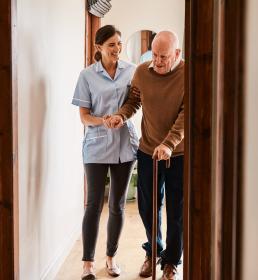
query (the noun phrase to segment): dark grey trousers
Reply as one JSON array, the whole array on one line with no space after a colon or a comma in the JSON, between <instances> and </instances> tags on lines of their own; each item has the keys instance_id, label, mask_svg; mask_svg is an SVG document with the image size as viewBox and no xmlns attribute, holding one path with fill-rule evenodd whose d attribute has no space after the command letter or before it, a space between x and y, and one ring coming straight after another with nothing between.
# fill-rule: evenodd
<instances>
[{"instance_id":1,"label":"dark grey trousers","mask_svg":"<svg viewBox=\"0 0 258 280\"><path fill-rule=\"evenodd\" d=\"M115 164L96 164L92 163L84 165L87 179L87 203L82 226L83 248L83 261L94 261L95 249L97 240L100 216L103 208L105 188L105 182L108 171L110 169L111 182L108 202L109 210L109 215L107 227L107 245L106 254L111 257L115 255L118 247L118 243L122 228L124 219L124 210L126 199L127 191L130 179L134 164L134 161Z\"/></svg>"}]
</instances>

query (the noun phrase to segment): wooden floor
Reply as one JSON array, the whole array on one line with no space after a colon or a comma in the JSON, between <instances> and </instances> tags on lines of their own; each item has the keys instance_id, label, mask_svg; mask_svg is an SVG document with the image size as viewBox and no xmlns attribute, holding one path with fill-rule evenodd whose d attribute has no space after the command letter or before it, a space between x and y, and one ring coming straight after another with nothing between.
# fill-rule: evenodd
<instances>
[{"instance_id":1,"label":"wooden floor","mask_svg":"<svg viewBox=\"0 0 258 280\"><path fill-rule=\"evenodd\" d=\"M121 268L122 271L121 276L115 279L120 280L134 280L145 279L138 276L139 270L143 262L145 254L144 250L141 248L141 244L146 241L145 232L138 213L136 202L128 202L126 208L126 217L122 235L120 241L119 249L117 255L117 261ZM82 264L81 260L82 254L82 243L80 238L76 243L73 249L61 268L55 280L79 280L82 272ZM113 278L108 276L105 270L105 255L106 233L106 225L108 214L107 205L105 204L101 219L98 241L96 251L96 262L95 264L97 279L107 280ZM157 279L160 279L162 274L158 265L157 270ZM181 264L179 267L180 280L182 280L182 272L183 268ZM165 224L163 227L163 232L165 232Z\"/></svg>"}]
</instances>

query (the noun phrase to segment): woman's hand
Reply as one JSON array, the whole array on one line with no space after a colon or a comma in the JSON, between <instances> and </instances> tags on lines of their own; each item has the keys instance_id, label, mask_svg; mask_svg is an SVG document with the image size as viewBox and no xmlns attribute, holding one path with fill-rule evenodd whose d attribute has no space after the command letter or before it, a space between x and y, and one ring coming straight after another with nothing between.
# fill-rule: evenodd
<instances>
[{"instance_id":1,"label":"woman's hand","mask_svg":"<svg viewBox=\"0 0 258 280\"><path fill-rule=\"evenodd\" d=\"M110 128L118 128L122 127L124 123L123 118L119 115L107 115L103 117L103 123L105 127Z\"/></svg>"},{"instance_id":2,"label":"woman's hand","mask_svg":"<svg viewBox=\"0 0 258 280\"><path fill-rule=\"evenodd\" d=\"M110 119L111 115L105 115L104 117L103 115L102 121L103 119L103 124L106 128L110 128Z\"/></svg>"},{"instance_id":3,"label":"woman's hand","mask_svg":"<svg viewBox=\"0 0 258 280\"><path fill-rule=\"evenodd\" d=\"M102 117L98 117L91 115L91 112L89 108L79 107L80 115L81 120L84 125L87 126L98 126L103 125L103 119Z\"/></svg>"}]
</instances>

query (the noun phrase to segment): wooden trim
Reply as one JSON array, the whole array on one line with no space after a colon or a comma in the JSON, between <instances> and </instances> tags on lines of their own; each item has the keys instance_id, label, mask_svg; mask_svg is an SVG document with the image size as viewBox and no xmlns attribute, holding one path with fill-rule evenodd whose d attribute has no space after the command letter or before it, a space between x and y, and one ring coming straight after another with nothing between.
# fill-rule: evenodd
<instances>
[{"instance_id":1,"label":"wooden trim","mask_svg":"<svg viewBox=\"0 0 258 280\"><path fill-rule=\"evenodd\" d=\"M185 85L186 121L185 186L185 196L187 203L185 203L185 212L187 219L185 222L185 248L187 248L186 257L184 260L186 264L184 279L191 280L206 280L210 279L211 271L210 265L211 257L211 226L212 214L211 210L212 198L211 194L212 164L212 114L213 58L213 0L206 0L198 1L186 1L186 76Z\"/></svg>"},{"instance_id":2,"label":"wooden trim","mask_svg":"<svg viewBox=\"0 0 258 280\"><path fill-rule=\"evenodd\" d=\"M90 14L87 9L87 2L86 0L85 13L85 59L84 63L85 67L89 66L90 65L94 62L94 54L95 46L94 48L95 35L98 29L100 28L101 24L100 18ZM84 174L84 208L86 207L87 195L87 184L86 177Z\"/></svg>"},{"instance_id":3,"label":"wooden trim","mask_svg":"<svg viewBox=\"0 0 258 280\"><path fill-rule=\"evenodd\" d=\"M16 65L17 61L16 54L17 50L16 45L16 1L2 0L0 7L0 29L1 33L0 54L0 82L1 86L0 103L0 258L1 262L0 269L0 279L19 279L19 231L18 220L19 216L18 205L18 145L17 92L17 82Z\"/></svg>"},{"instance_id":4,"label":"wooden trim","mask_svg":"<svg viewBox=\"0 0 258 280\"><path fill-rule=\"evenodd\" d=\"M241 273L241 242L242 214L241 195L243 191L242 181L243 129L243 83L244 47L243 43L244 29L244 0L217 1L208 0L187 0L186 5L186 76L185 85L186 93L185 108L185 195L184 248L184 280L235 280Z\"/></svg>"},{"instance_id":5,"label":"wooden trim","mask_svg":"<svg viewBox=\"0 0 258 280\"><path fill-rule=\"evenodd\" d=\"M191 30L190 19L191 10L190 1L185 1L185 18L184 47L185 69L185 99L184 122L184 175L184 221L183 219L184 227L183 225L184 230L183 235L184 243L184 247L183 272L183 280L189 280L189 245L189 240L190 236L189 227L190 223L189 219L190 193L191 181L189 163L191 162L190 143L190 130L189 119L191 114L190 107L191 98L190 93L190 70L190 66L189 61L191 45L190 34Z\"/></svg>"},{"instance_id":6,"label":"wooden trim","mask_svg":"<svg viewBox=\"0 0 258 280\"><path fill-rule=\"evenodd\" d=\"M85 14L86 12L85 21L85 67L88 66L94 62L94 58L95 48L94 43L95 39L95 35L97 31L100 27L101 26L101 22L100 18L93 15L88 12L86 6Z\"/></svg>"},{"instance_id":7,"label":"wooden trim","mask_svg":"<svg viewBox=\"0 0 258 280\"><path fill-rule=\"evenodd\" d=\"M11 35L12 41L12 100L13 134L12 139L13 149L13 153L12 157L13 161L13 219L14 223L13 228L14 250L14 279L17 280L20 278L19 271L19 172L19 168L18 163L19 165L18 150L18 87L17 64L17 58L18 54L17 43L17 0L12 0L12 8L11 12L12 16L12 37Z\"/></svg>"},{"instance_id":8,"label":"wooden trim","mask_svg":"<svg viewBox=\"0 0 258 280\"><path fill-rule=\"evenodd\" d=\"M91 16L87 10L87 6L86 7L85 10L85 45L85 67L91 64L92 63L91 58L92 57L91 52L91 44L92 40L91 35L91 25L92 27L91 20ZM87 2L86 0L86 6L87 5Z\"/></svg>"},{"instance_id":9,"label":"wooden trim","mask_svg":"<svg viewBox=\"0 0 258 280\"><path fill-rule=\"evenodd\" d=\"M152 31L146 30L142 30L141 33L141 54L143 54L149 50L150 43L151 41Z\"/></svg>"},{"instance_id":10,"label":"wooden trim","mask_svg":"<svg viewBox=\"0 0 258 280\"><path fill-rule=\"evenodd\" d=\"M223 151L223 138L224 138L222 122L223 122L223 106L224 98L223 89L224 57L224 32L223 28L224 20L224 12L223 3L217 2L214 3L214 32L213 36L214 46L213 81L213 104L212 108L213 112L212 123L212 134L213 138L212 147L212 177L211 186L212 202L211 207L212 211L211 230L212 243L211 250L211 280L221 280L221 246L220 246L222 239L222 196L223 158L222 149Z\"/></svg>"},{"instance_id":11,"label":"wooden trim","mask_svg":"<svg viewBox=\"0 0 258 280\"><path fill-rule=\"evenodd\" d=\"M100 18L93 15L91 15L92 24L91 26L92 28L91 33L92 43L91 50L92 48L91 55L91 63L95 62L94 61L95 47L95 36L97 31L100 27L101 26L101 22Z\"/></svg>"},{"instance_id":12,"label":"wooden trim","mask_svg":"<svg viewBox=\"0 0 258 280\"><path fill-rule=\"evenodd\" d=\"M241 203L243 188L242 178L243 174L243 142L244 128L243 121L244 117L243 113L244 103L243 89L244 79L244 45L245 23L245 0L230 0L225 2L224 7L225 18L223 27L224 31L224 68L223 78L224 86L224 118L223 127L224 131L223 152L223 161L224 165L223 172L223 206L222 249L221 267L222 279L231 280L237 279L242 275L241 270L241 258L242 250L241 246L242 240L242 201Z\"/></svg>"}]
</instances>

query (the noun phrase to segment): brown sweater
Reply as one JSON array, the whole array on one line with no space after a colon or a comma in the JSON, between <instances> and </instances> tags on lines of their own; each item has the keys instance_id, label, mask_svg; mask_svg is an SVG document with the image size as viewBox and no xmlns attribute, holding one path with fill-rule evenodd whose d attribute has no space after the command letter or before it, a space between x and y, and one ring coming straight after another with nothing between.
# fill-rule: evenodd
<instances>
[{"instance_id":1,"label":"brown sweater","mask_svg":"<svg viewBox=\"0 0 258 280\"><path fill-rule=\"evenodd\" d=\"M175 69L165 75L161 75L155 72L153 68L149 68L150 62L146 62L138 66L134 75L131 85L137 87L140 91L140 99L130 92L128 100L124 104L117 113L123 116L124 120L130 118L142 104L142 110L143 114L141 124L142 136L140 140L140 144L139 149L147 154L152 155L155 148L162 143L171 148L173 151L172 155L175 156L183 154L184 150L184 145L183 141L184 135L184 107L183 103L184 93L184 63L182 60Z\"/></svg>"}]
</instances>

